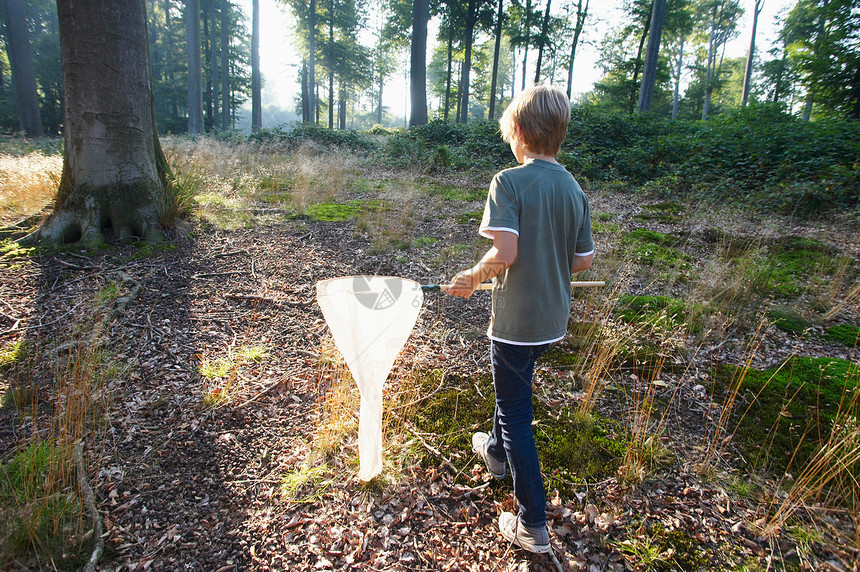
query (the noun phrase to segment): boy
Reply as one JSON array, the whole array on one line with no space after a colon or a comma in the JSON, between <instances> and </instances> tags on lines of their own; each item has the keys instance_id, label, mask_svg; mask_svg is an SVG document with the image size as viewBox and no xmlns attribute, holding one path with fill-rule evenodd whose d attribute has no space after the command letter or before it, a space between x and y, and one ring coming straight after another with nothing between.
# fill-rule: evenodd
<instances>
[{"instance_id":1,"label":"boy","mask_svg":"<svg viewBox=\"0 0 860 572\"><path fill-rule=\"evenodd\" d=\"M492 433L474 433L472 445L495 478L503 478L510 463L515 495L519 505L519 515L503 512L498 520L501 532L507 540L533 553L550 552L545 510L545 494L532 428L532 377L535 360L566 333L571 297L571 274L590 268L593 256L589 202L576 181L555 159L567 132L571 108L566 94L555 87L539 86L530 87L513 100L500 119L501 132L520 166L498 172L492 180L479 232L494 243L477 265L456 275L446 293L468 299L479 283L495 277L492 292L492 310L488 336L491 341L492 369L496 401Z\"/></svg>"}]
</instances>

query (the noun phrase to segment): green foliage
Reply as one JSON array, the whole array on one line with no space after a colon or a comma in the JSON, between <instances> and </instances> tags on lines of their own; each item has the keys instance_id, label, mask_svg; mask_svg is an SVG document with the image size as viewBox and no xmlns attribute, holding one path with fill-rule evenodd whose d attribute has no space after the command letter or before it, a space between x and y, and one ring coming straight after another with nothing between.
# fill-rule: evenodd
<instances>
[{"instance_id":1,"label":"green foliage","mask_svg":"<svg viewBox=\"0 0 860 572\"><path fill-rule=\"evenodd\" d=\"M28 344L23 340L18 340L0 348L0 372L5 371L26 360L28 356Z\"/></svg>"},{"instance_id":2,"label":"green foliage","mask_svg":"<svg viewBox=\"0 0 860 572\"><path fill-rule=\"evenodd\" d=\"M604 421L589 417L579 417L571 410L558 411L545 406L535 397L533 401L535 435L542 471L547 476L549 488L557 488L566 494L572 494L571 482L590 482L613 474L618 468L625 444L612 436L614 430ZM416 427L439 436L443 444L442 448L455 451L457 460L464 464L460 469L469 472L465 462L471 459L471 434L475 431L489 429L488 424L492 422L494 403L492 382L489 378L471 379L453 378L449 386L435 394L418 408L414 415ZM429 376L422 383L430 389L439 380Z\"/></svg>"},{"instance_id":3,"label":"green foliage","mask_svg":"<svg viewBox=\"0 0 860 572\"><path fill-rule=\"evenodd\" d=\"M839 407L847 407L860 384L860 373L855 365L848 361L834 358L793 357L785 361L780 367L763 370L748 369L732 413L736 425L735 441L754 463L768 469L776 475L787 471L798 471L811 457L819 445L827 440ZM715 378L718 389L726 390L733 379L739 379L740 367L724 365L717 368ZM851 414L857 416L855 409Z\"/></svg>"},{"instance_id":4,"label":"green foliage","mask_svg":"<svg viewBox=\"0 0 860 572\"><path fill-rule=\"evenodd\" d=\"M615 543L620 551L632 557L638 569L669 572L675 570L703 570L708 563L707 555L697 548L699 542L684 530L668 528L658 523L647 527L640 527L631 538Z\"/></svg>"},{"instance_id":5,"label":"green foliage","mask_svg":"<svg viewBox=\"0 0 860 572\"><path fill-rule=\"evenodd\" d=\"M367 135L353 130L331 129L311 124L297 123L291 126L280 126L269 129L262 129L249 135L249 141L259 143L277 143L285 145L290 148L295 148L306 142L311 142L326 148L336 148L349 149L357 151L367 151L375 148L375 144Z\"/></svg>"},{"instance_id":6,"label":"green foliage","mask_svg":"<svg viewBox=\"0 0 860 572\"><path fill-rule=\"evenodd\" d=\"M59 447L45 441L30 445L0 466L0 555L0 568L9 569L15 563L29 562L36 569L46 568L72 570L81 566L89 542L83 534L84 527L82 502L76 489L73 475L71 454L67 447Z\"/></svg>"},{"instance_id":7,"label":"green foliage","mask_svg":"<svg viewBox=\"0 0 860 572\"><path fill-rule=\"evenodd\" d=\"M774 108L754 106L708 121L673 121L656 115L612 113L587 104L574 107L567 140L558 159L576 176L583 176L593 182L621 179L631 185L644 185L654 193L719 202L753 204L764 208L810 215L840 208L857 208L860 204L860 186L857 181L860 155L860 126L856 122L840 121L803 122Z\"/></svg>"},{"instance_id":8,"label":"green foliage","mask_svg":"<svg viewBox=\"0 0 860 572\"><path fill-rule=\"evenodd\" d=\"M847 324L841 324L827 329L824 336L825 339L837 342L849 347L854 348L858 346L858 340L860 340L860 327Z\"/></svg>"}]
</instances>

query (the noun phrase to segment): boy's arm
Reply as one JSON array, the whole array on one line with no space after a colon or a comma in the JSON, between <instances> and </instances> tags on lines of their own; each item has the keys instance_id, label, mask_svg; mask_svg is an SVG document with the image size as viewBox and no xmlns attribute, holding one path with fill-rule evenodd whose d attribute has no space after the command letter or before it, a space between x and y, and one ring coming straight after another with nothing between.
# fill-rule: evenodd
<instances>
[{"instance_id":1,"label":"boy's arm","mask_svg":"<svg viewBox=\"0 0 860 572\"><path fill-rule=\"evenodd\" d=\"M493 232L493 245L475 266L456 275L446 293L452 295L467 298L472 294L480 283L491 279L501 274L516 261L518 250L518 235L512 232L498 230Z\"/></svg>"},{"instance_id":2,"label":"boy's arm","mask_svg":"<svg viewBox=\"0 0 860 572\"><path fill-rule=\"evenodd\" d=\"M575 255L572 269L571 270L571 275L588 269L592 266L593 258L593 253L585 256Z\"/></svg>"}]
</instances>

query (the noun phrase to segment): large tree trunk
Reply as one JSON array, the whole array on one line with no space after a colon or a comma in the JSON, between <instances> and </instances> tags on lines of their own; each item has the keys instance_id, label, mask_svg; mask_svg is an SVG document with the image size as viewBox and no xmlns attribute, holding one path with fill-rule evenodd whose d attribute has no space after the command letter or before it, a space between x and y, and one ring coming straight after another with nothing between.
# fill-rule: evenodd
<instances>
[{"instance_id":1,"label":"large tree trunk","mask_svg":"<svg viewBox=\"0 0 860 572\"><path fill-rule=\"evenodd\" d=\"M220 21L221 27L220 31L221 77L221 94L222 98L221 111L221 123L222 129L226 131L230 128L231 109L230 94L229 69L229 4L228 0L221 0L220 5Z\"/></svg>"},{"instance_id":2,"label":"large tree trunk","mask_svg":"<svg viewBox=\"0 0 860 572\"><path fill-rule=\"evenodd\" d=\"M29 35L29 27L26 20L25 6L23 0L6 0L6 28L7 48L15 91L18 111L20 128L29 136L42 136L42 129L38 95L35 76L32 50Z\"/></svg>"},{"instance_id":3,"label":"large tree trunk","mask_svg":"<svg viewBox=\"0 0 860 572\"><path fill-rule=\"evenodd\" d=\"M540 77L543 55L544 47L547 39L551 5L551 0L547 0L546 8L541 30L540 36L538 40L538 57L536 67L534 84L538 84L540 81Z\"/></svg>"},{"instance_id":4,"label":"large tree trunk","mask_svg":"<svg viewBox=\"0 0 860 572\"><path fill-rule=\"evenodd\" d=\"M461 71L460 90L460 106L458 120L457 123L468 123L470 80L472 50L474 38L474 29L477 22L477 0L469 0L466 22L464 58Z\"/></svg>"},{"instance_id":5,"label":"large tree trunk","mask_svg":"<svg viewBox=\"0 0 860 572\"><path fill-rule=\"evenodd\" d=\"M78 240L91 247L104 241L102 231L110 228L116 238L122 240L135 237L156 241L163 237L160 228L172 208L169 173L156 130L144 0L58 0L65 103L64 156L63 171L53 214L37 232L24 239L27 243L42 242L56 244Z\"/></svg>"},{"instance_id":6,"label":"large tree trunk","mask_svg":"<svg viewBox=\"0 0 860 572\"><path fill-rule=\"evenodd\" d=\"M638 103L638 112L645 112L650 111L656 80L656 75L660 43L666 7L666 0L654 0L652 10L643 74Z\"/></svg>"},{"instance_id":7,"label":"large tree trunk","mask_svg":"<svg viewBox=\"0 0 860 572\"><path fill-rule=\"evenodd\" d=\"M251 61L252 75L251 80L252 98L252 131L259 131L262 127L261 91L260 52L260 33L259 10L259 0L252 0L252 30L251 53Z\"/></svg>"},{"instance_id":8,"label":"large tree trunk","mask_svg":"<svg viewBox=\"0 0 860 572\"><path fill-rule=\"evenodd\" d=\"M188 134L204 134L202 83L201 45L200 14L199 0L185 0L185 15L187 47L188 82Z\"/></svg>"},{"instance_id":9,"label":"large tree trunk","mask_svg":"<svg viewBox=\"0 0 860 572\"><path fill-rule=\"evenodd\" d=\"M411 105L409 125L422 125L428 123L426 87L426 62L427 30L430 13L429 13L429 0L413 0L413 23L411 49L410 78L410 97Z\"/></svg>"},{"instance_id":10,"label":"large tree trunk","mask_svg":"<svg viewBox=\"0 0 860 572\"><path fill-rule=\"evenodd\" d=\"M496 91L498 76L498 69L500 53L500 47L502 31L503 12L504 6L504 0L499 0L495 34L495 40L493 62L491 84L490 97L488 115L488 120L492 121L494 117L495 107Z\"/></svg>"}]
</instances>

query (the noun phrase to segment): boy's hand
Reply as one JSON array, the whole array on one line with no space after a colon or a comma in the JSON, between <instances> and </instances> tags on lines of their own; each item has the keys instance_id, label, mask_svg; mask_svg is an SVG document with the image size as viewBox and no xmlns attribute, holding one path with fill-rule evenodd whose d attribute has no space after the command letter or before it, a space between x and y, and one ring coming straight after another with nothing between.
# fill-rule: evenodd
<instances>
[{"instance_id":1,"label":"boy's hand","mask_svg":"<svg viewBox=\"0 0 860 572\"><path fill-rule=\"evenodd\" d=\"M478 286L478 281L470 269L459 273L453 278L451 283L446 291L447 294L465 298L469 298Z\"/></svg>"}]
</instances>

